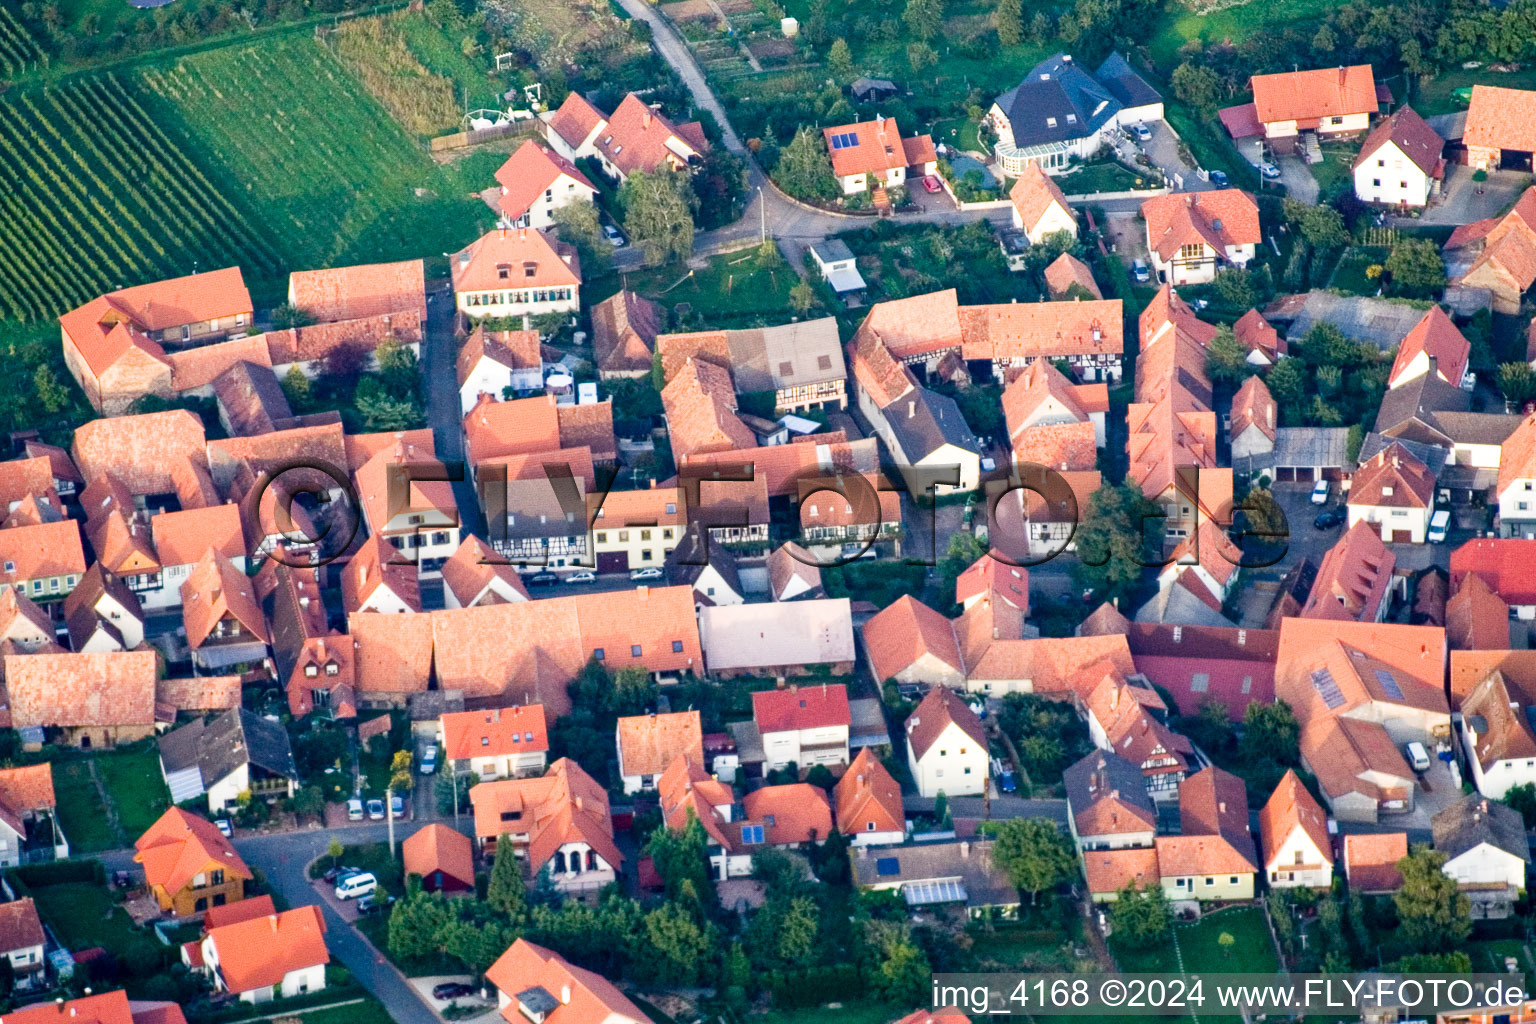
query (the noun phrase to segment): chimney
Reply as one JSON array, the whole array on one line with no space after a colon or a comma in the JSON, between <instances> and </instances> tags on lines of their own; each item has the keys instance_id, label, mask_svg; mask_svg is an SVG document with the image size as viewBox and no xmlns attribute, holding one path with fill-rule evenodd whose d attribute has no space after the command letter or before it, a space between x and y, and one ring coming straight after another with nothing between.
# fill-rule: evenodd
<instances>
[{"instance_id":1,"label":"chimney","mask_svg":"<svg viewBox=\"0 0 1536 1024\"><path fill-rule=\"evenodd\" d=\"M915 418L915 414L916 398L908 400L908 419Z\"/></svg>"},{"instance_id":2,"label":"chimney","mask_svg":"<svg viewBox=\"0 0 1536 1024\"><path fill-rule=\"evenodd\" d=\"M1225 801L1219 801L1218 804L1218 814L1226 814L1227 810L1227 805Z\"/></svg>"},{"instance_id":3,"label":"chimney","mask_svg":"<svg viewBox=\"0 0 1536 1024\"><path fill-rule=\"evenodd\" d=\"M649 585L642 584L636 588L637 600L644 601L648 599Z\"/></svg>"},{"instance_id":4,"label":"chimney","mask_svg":"<svg viewBox=\"0 0 1536 1024\"><path fill-rule=\"evenodd\" d=\"M653 113L648 109L642 114L642 127L647 130L651 127L653 120Z\"/></svg>"},{"instance_id":5,"label":"chimney","mask_svg":"<svg viewBox=\"0 0 1536 1024\"><path fill-rule=\"evenodd\" d=\"M561 986L560 997L561 1005L567 1005L570 1003L572 994L571 987L568 983Z\"/></svg>"},{"instance_id":6,"label":"chimney","mask_svg":"<svg viewBox=\"0 0 1536 1024\"><path fill-rule=\"evenodd\" d=\"M960 844L960 854L962 859L968 859L970 847L970 843L967 841L962 841Z\"/></svg>"},{"instance_id":7,"label":"chimney","mask_svg":"<svg viewBox=\"0 0 1536 1024\"><path fill-rule=\"evenodd\" d=\"M576 794L574 803L577 811L581 811L583 808L583 798L580 794Z\"/></svg>"}]
</instances>

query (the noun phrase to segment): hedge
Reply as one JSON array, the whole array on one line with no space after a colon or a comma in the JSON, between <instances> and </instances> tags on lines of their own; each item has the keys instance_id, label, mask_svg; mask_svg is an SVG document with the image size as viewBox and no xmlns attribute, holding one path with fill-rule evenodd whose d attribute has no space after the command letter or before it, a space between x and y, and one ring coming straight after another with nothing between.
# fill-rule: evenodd
<instances>
[{"instance_id":1,"label":"hedge","mask_svg":"<svg viewBox=\"0 0 1536 1024\"><path fill-rule=\"evenodd\" d=\"M864 981L856 967L849 963L787 972L773 971L766 976L767 988L775 1006L789 1008L811 1007L834 1001L847 1001L847 997L864 992Z\"/></svg>"}]
</instances>

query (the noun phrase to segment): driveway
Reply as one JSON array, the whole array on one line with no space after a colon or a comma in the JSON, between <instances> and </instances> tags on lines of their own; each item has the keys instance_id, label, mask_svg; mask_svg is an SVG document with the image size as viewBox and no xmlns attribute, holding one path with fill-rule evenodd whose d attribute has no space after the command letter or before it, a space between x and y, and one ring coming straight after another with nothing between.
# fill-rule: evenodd
<instances>
[{"instance_id":1,"label":"driveway","mask_svg":"<svg viewBox=\"0 0 1536 1024\"><path fill-rule=\"evenodd\" d=\"M446 280L431 286L428 293L428 318L422 347L421 366L425 378L428 424L432 430L437 460L445 464L457 462L463 467L465 458L456 371L457 345L453 330L454 306L452 293ZM487 539L486 528L480 504L466 467L462 479L453 483L454 498L458 506L462 533Z\"/></svg>"},{"instance_id":2,"label":"driveway","mask_svg":"<svg viewBox=\"0 0 1536 1024\"><path fill-rule=\"evenodd\" d=\"M1311 171L1300 156L1293 154L1277 154L1274 161L1281 171L1280 181L1285 185L1288 197L1309 204L1316 204L1320 193L1320 189Z\"/></svg>"},{"instance_id":3,"label":"driveway","mask_svg":"<svg viewBox=\"0 0 1536 1024\"><path fill-rule=\"evenodd\" d=\"M1180 140L1164 120L1147 123L1153 133L1152 139L1139 144L1156 166L1162 169L1172 185L1175 175L1182 179L1182 191L1190 192L1209 190L1214 187L1198 175L1194 166L1179 154Z\"/></svg>"},{"instance_id":4,"label":"driveway","mask_svg":"<svg viewBox=\"0 0 1536 1024\"><path fill-rule=\"evenodd\" d=\"M1531 182L1531 175L1514 171L1494 171L1481 185L1473 180L1473 171L1466 166L1450 165L1447 170L1441 198L1417 218L1395 217L1392 221L1397 224L1460 225L1499 215L1511 205Z\"/></svg>"}]
</instances>

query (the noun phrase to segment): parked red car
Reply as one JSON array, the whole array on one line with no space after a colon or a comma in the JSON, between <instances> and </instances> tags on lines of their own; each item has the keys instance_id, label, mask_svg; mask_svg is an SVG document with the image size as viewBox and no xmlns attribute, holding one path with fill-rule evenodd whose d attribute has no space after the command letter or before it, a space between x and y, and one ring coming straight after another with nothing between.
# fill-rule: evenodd
<instances>
[{"instance_id":1,"label":"parked red car","mask_svg":"<svg viewBox=\"0 0 1536 1024\"><path fill-rule=\"evenodd\" d=\"M932 174L923 176L922 181L923 186L928 193L937 193L941 191L941 184L938 178Z\"/></svg>"}]
</instances>

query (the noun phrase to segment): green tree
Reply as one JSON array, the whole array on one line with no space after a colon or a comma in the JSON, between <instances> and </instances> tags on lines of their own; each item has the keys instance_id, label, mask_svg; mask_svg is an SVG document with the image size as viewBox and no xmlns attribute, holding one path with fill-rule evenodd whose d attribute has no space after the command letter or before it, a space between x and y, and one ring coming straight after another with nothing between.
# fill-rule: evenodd
<instances>
[{"instance_id":1,"label":"green tree","mask_svg":"<svg viewBox=\"0 0 1536 1024\"><path fill-rule=\"evenodd\" d=\"M910 926L903 922L868 920L863 925L863 946L870 956L868 967L869 986L874 996L894 1005L914 1005L922 1003L930 987L933 969L925 952L912 938Z\"/></svg>"},{"instance_id":2,"label":"green tree","mask_svg":"<svg viewBox=\"0 0 1536 1024\"><path fill-rule=\"evenodd\" d=\"M594 203L577 201L566 203L553 212L552 217L558 237L576 249L583 275L595 277L605 274L612 264L612 249L602 231L599 209Z\"/></svg>"},{"instance_id":3,"label":"green tree","mask_svg":"<svg viewBox=\"0 0 1536 1024\"><path fill-rule=\"evenodd\" d=\"M804 280L799 280L790 290L789 297L791 306L797 314L802 315L808 312L815 303L816 299L815 291L809 283Z\"/></svg>"},{"instance_id":4,"label":"green tree","mask_svg":"<svg viewBox=\"0 0 1536 1024\"><path fill-rule=\"evenodd\" d=\"M1244 345L1237 340L1230 326L1221 324L1207 349L1207 371L1213 380L1234 384L1240 383L1255 372L1252 366L1247 361L1247 351Z\"/></svg>"},{"instance_id":5,"label":"green tree","mask_svg":"<svg viewBox=\"0 0 1536 1024\"><path fill-rule=\"evenodd\" d=\"M774 180L785 192L802 199L827 199L836 195L838 191L829 156L820 134L810 125L802 125L788 145L782 149L774 169Z\"/></svg>"},{"instance_id":6,"label":"green tree","mask_svg":"<svg viewBox=\"0 0 1536 1024\"><path fill-rule=\"evenodd\" d=\"M344 853L344 845L337 839L333 838L328 844L327 849L327 854L331 867L335 867L339 865L340 860Z\"/></svg>"},{"instance_id":7,"label":"green tree","mask_svg":"<svg viewBox=\"0 0 1536 1024\"><path fill-rule=\"evenodd\" d=\"M390 954L397 959L428 956L441 950L441 933L452 917L446 901L440 894L417 891L396 902L390 914L387 935L387 944Z\"/></svg>"},{"instance_id":8,"label":"green tree","mask_svg":"<svg viewBox=\"0 0 1536 1024\"><path fill-rule=\"evenodd\" d=\"M1528 830L1536 826L1536 784L1528 782L1513 786L1506 790L1502 802L1521 814Z\"/></svg>"},{"instance_id":9,"label":"green tree","mask_svg":"<svg viewBox=\"0 0 1536 1024\"><path fill-rule=\"evenodd\" d=\"M1073 570L1080 584L1093 589L1098 600L1131 597L1143 578L1147 533L1161 537L1162 526L1158 508L1132 485L1102 487L1092 494L1086 510L1080 510L1080 523L1075 534L1078 559Z\"/></svg>"},{"instance_id":10,"label":"green tree","mask_svg":"<svg viewBox=\"0 0 1536 1024\"><path fill-rule=\"evenodd\" d=\"M923 41L913 41L907 47L907 56L910 69L915 73L919 73L935 65L938 60L938 55L934 48L928 43Z\"/></svg>"},{"instance_id":11,"label":"green tree","mask_svg":"<svg viewBox=\"0 0 1536 1024\"><path fill-rule=\"evenodd\" d=\"M994 859L1017 888L1030 894L1032 904L1037 901L1038 895L1073 877L1076 871L1076 860L1070 844L1053 820L1042 818L1015 818L1003 822L997 827L993 853Z\"/></svg>"},{"instance_id":12,"label":"green tree","mask_svg":"<svg viewBox=\"0 0 1536 1024\"><path fill-rule=\"evenodd\" d=\"M1217 272L1213 282L1216 291L1224 303L1233 308L1245 310L1254 307L1258 298L1249 272L1240 268L1228 267Z\"/></svg>"},{"instance_id":13,"label":"green tree","mask_svg":"<svg viewBox=\"0 0 1536 1024\"><path fill-rule=\"evenodd\" d=\"M825 765L817 764L810 769L807 775L806 782L810 784L821 788L830 793L835 785L837 780Z\"/></svg>"},{"instance_id":14,"label":"green tree","mask_svg":"<svg viewBox=\"0 0 1536 1024\"><path fill-rule=\"evenodd\" d=\"M1182 101L1207 114L1214 111L1220 99L1221 82L1217 74L1211 69L1185 61L1173 70L1170 81L1176 96Z\"/></svg>"},{"instance_id":15,"label":"green tree","mask_svg":"<svg viewBox=\"0 0 1536 1024\"><path fill-rule=\"evenodd\" d=\"M1006 46L1016 46L1022 43L1024 36L1023 10L1021 0L997 0L995 11L996 26L1000 42Z\"/></svg>"},{"instance_id":16,"label":"green tree","mask_svg":"<svg viewBox=\"0 0 1536 1024\"><path fill-rule=\"evenodd\" d=\"M1268 370L1265 376L1265 382L1281 411L1293 408L1301 399L1305 391L1306 381L1306 368L1300 359L1282 359Z\"/></svg>"},{"instance_id":17,"label":"green tree","mask_svg":"<svg viewBox=\"0 0 1536 1024\"><path fill-rule=\"evenodd\" d=\"M1526 362L1500 362L1495 378L1499 385L1499 391L1504 397L1504 401L1516 408L1525 408L1525 404L1536 398L1536 370L1531 370L1531 365Z\"/></svg>"},{"instance_id":18,"label":"green tree","mask_svg":"<svg viewBox=\"0 0 1536 1024\"><path fill-rule=\"evenodd\" d=\"M307 817L318 817L324 814L325 801L324 793L318 786L308 785L299 788L293 799L293 809L296 814Z\"/></svg>"},{"instance_id":19,"label":"green tree","mask_svg":"<svg viewBox=\"0 0 1536 1024\"><path fill-rule=\"evenodd\" d=\"M944 0L907 0L903 13L903 19L912 35L918 40L925 41L932 39L939 31L943 24L945 9Z\"/></svg>"},{"instance_id":20,"label":"green tree","mask_svg":"<svg viewBox=\"0 0 1536 1024\"><path fill-rule=\"evenodd\" d=\"M1236 943L1235 937L1229 932L1224 931L1219 934L1217 939L1218 945L1222 950L1224 957L1231 958L1231 952Z\"/></svg>"},{"instance_id":21,"label":"green tree","mask_svg":"<svg viewBox=\"0 0 1536 1024\"><path fill-rule=\"evenodd\" d=\"M522 920L527 908L527 892L524 880L521 861L516 857L511 839L504 833L498 840L486 893L486 900L489 905L512 921Z\"/></svg>"},{"instance_id":22,"label":"green tree","mask_svg":"<svg viewBox=\"0 0 1536 1024\"><path fill-rule=\"evenodd\" d=\"M709 898L713 891L707 855L707 835L701 823L690 808L685 826L680 830L672 830L664 821L650 835L647 848L657 873L665 884L668 901L677 902L691 896L689 910L702 917L706 909L699 901Z\"/></svg>"},{"instance_id":23,"label":"green tree","mask_svg":"<svg viewBox=\"0 0 1536 1024\"><path fill-rule=\"evenodd\" d=\"M1299 765L1299 727L1290 705L1283 700L1276 700L1272 705L1254 701L1249 704L1244 715L1244 733L1239 745L1239 753L1245 760L1254 761L1266 759L1281 765L1293 767Z\"/></svg>"},{"instance_id":24,"label":"green tree","mask_svg":"<svg viewBox=\"0 0 1536 1024\"><path fill-rule=\"evenodd\" d=\"M1172 924L1172 916L1165 893L1157 882L1150 882L1142 889L1129 882L1120 892L1110 910L1113 933L1117 942L1136 948L1145 948L1165 941Z\"/></svg>"},{"instance_id":25,"label":"green tree","mask_svg":"<svg viewBox=\"0 0 1536 1024\"><path fill-rule=\"evenodd\" d=\"M441 932L443 951L461 962L465 968L478 977L484 974L518 937L516 930L494 920L471 920L462 917L449 922Z\"/></svg>"},{"instance_id":26,"label":"green tree","mask_svg":"<svg viewBox=\"0 0 1536 1024\"><path fill-rule=\"evenodd\" d=\"M841 83L848 81L854 74L854 67L851 52L845 39L839 37L832 42L827 55L827 63L828 69L837 81Z\"/></svg>"},{"instance_id":27,"label":"green tree","mask_svg":"<svg viewBox=\"0 0 1536 1024\"><path fill-rule=\"evenodd\" d=\"M434 797L439 814L446 816L455 814L454 797L456 789L458 797L458 812L462 813L471 810L472 806L468 793L479 781L479 776L473 773L460 777L455 785L454 772L450 769L439 773L434 782Z\"/></svg>"},{"instance_id":28,"label":"green tree","mask_svg":"<svg viewBox=\"0 0 1536 1024\"><path fill-rule=\"evenodd\" d=\"M660 169L653 172L636 172L630 175L619 190L619 201L624 211L624 227L632 241L643 249L646 265L656 266L671 260L685 260L692 254L694 231L692 216L695 199L685 173L669 169Z\"/></svg>"},{"instance_id":29,"label":"green tree","mask_svg":"<svg viewBox=\"0 0 1536 1024\"><path fill-rule=\"evenodd\" d=\"M1392 896L1399 920L1399 933L1413 949L1428 952L1444 949L1466 939L1473 930L1469 897L1460 891L1457 882L1442 871L1448 856L1444 852L1417 845L1396 864L1403 879L1402 887Z\"/></svg>"},{"instance_id":30,"label":"green tree","mask_svg":"<svg viewBox=\"0 0 1536 1024\"><path fill-rule=\"evenodd\" d=\"M713 960L715 941L712 928L701 926L686 908L674 903L666 903L644 915L644 942L638 943L636 948L650 954L646 963L648 980L663 986L694 986L702 980L703 969Z\"/></svg>"},{"instance_id":31,"label":"green tree","mask_svg":"<svg viewBox=\"0 0 1536 1024\"><path fill-rule=\"evenodd\" d=\"M413 401L391 396L379 380L370 375L359 382L355 396L354 405L367 430L375 432L395 431L413 429L420 421L420 409Z\"/></svg>"},{"instance_id":32,"label":"green tree","mask_svg":"<svg viewBox=\"0 0 1536 1024\"><path fill-rule=\"evenodd\" d=\"M1310 205L1289 199L1284 201L1284 217L1296 225L1302 237L1312 248L1333 249L1342 247L1349 242L1349 235L1342 216L1337 209L1327 206Z\"/></svg>"},{"instance_id":33,"label":"green tree","mask_svg":"<svg viewBox=\"0 0 1536 1024\"><path fill-rule=\"evenodd\" d=\"M1050 16L1045 10L1037 10L1030 21L1029 36L1032 43L1043 43L1048 39L1051 33L1051 23Z\"/></svg>"},{"instance_id":34,"label":"green tree","mask_svg":"<svg viewBox=\"0 0 1536 1024\"><path fill-rule=\"evenodd\" d=\"M70 398L69 389L62 383L50 364L41 362L36 368L33 375L33 387L39 403L48 414L58 413L68 406Z\"/></svg>"},{"instance_id":35,"label":"green tree","mask_svg":"<svg viewBox=\"0 0 1536 1024\"><path fill-rule=\"evenodd\" d=\"M807 896L800 896L790 899L778 918L776 951L780 960L791 967L809 966L813 959L820 929L820 913L815 900Z\"/></svg>"},{"instance_id":36,"label":"green tree","mask_svg":"<svg viewBox=\"0 0 1536 1024\"><path fill-rule=\"evenodd\" d=\"M699 227L710 230L738 220L744 210L747 190L747 169L745 160L722 145L713 147L705 156L702 165L692 176L690 185L697 200L697 223Z\"/></svg>"},{"instance_id":37,"label":"green tree","mask_svg":"<svg viewBox=\"0 0 1536 1024\"><path fill-rule=\"evenodd\" d=\"M308 311L289 303L284 303L271 310L271 321L274 328L278 330L286 330L309 326L315 324L315 318Z\"/></svg>"},{"instance_id":38,"label":"green tree","mask_svg":"<svg viewBox=\"0 0 1536 1024\"><path fill-rule=\"evenodd\" d=\"M641 666L628 666L615 674L613 682L614 710L616 715L626 717L642 714L654 703L658 687L649 672Z\"/></svg>"},{"instance_id":39,"label":"green tree","mask_svg":"<svg viewBox=\"0 0 1536 1024\"><path fill-rule=\"evenodd\" d=\"M297 364L291 366L280 382L283 392L293 410L301 413L310 407L312 392L311 382Z\"/></svg>"},{"instance_id":40,"label":"green tree","mask_svg":"<svg viewBox=\"0 0 1536 1024\"><path fill-rule=\"evenodd\" d=\"M1258 537L1272 537L1278 540L1289 536L1288 521L1281 507L1270 490L1260 487L1250 489L1236 508L1241 508L1249 533Z\"/></svg>"},{"instance_id":41,"label":"green tree","mask_svg":"<svg viewBox=\"0 0 1536 1024\"><path fill-rule=\"evenodd\" d=\"M1397 241L1384 264L1384 270L1391 274L1391 290L1393 294L1416 298L1427 297L1442 290L1446 283L1446 270L1439 248L1433 240L1407 238Z\"/></svg>"}]
</instances>

